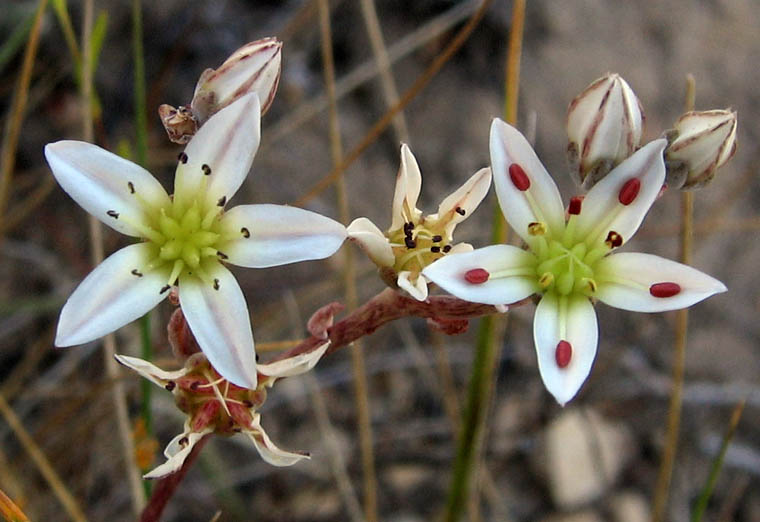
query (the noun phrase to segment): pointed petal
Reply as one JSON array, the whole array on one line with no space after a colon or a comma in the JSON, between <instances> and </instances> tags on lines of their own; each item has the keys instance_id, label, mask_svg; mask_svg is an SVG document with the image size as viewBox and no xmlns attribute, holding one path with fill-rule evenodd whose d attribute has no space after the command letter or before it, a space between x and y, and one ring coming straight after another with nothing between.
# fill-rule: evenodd
<instances>
[{"instance_id":1,"label":"pointed petal","mask_svg":"<svg viewBox=\"0 0 760 522\"><path fill-rule=\"evenodd\" d=\"M407 144L402 144L401 149L401 161L397 177L393 202L392 213L392 223L389 230L396 230L402 228L405 222L417 221L421 213L416 207L417 201L420 193L422 181L420 170L415 158Z\"/></svg>"},{"instance_id":2,"label":"pointed petal","mask_svg":"<svg viewBox=\"0 0 760 522\"><path fill-rule=\"evenodd\" d=\"M250 437L263 460L272 465L281 467L293 465L301 460L311 458L308 454L295 453L282 450L273 443L264 430L260 423L260 414L255 413L250 430L246 430L246 434Z\"/></svg>"},{"instance_id":3,"label":"pointed petal","mask_svg":"<svg viewBox=\"0 0 760 522\"><path fill-rule=\"evenodd\" d=\"M260 374L276 378L290 377L304 373L312 369L324 354L331 343L327 341L312 351L267 364L259 364L257 369Z\"/></svg>"},{"instance_id":4,"label":"pointed petal","mask_svg":"<svg viewBox=\"0 0 760 522\"><path fill-rule=\"evenodd\" d=\"M148 361L134 357L115 354L114 357L119 363L135 371L143 377L149 380L160 387L165 387L168 382L176 380L187 374L188 370L184 368L174 371L165 371L159 368Z\"/></svg>"},{"instance_id":5,"label":"pointed petal","mask_svg":"<svg viewBox=\"0 0 760 522\"><path fill-rule=\"evenodd\" d=\"M178 198L183 205L188 204L201 193L205 198L208 205L215 205L223 198L228 202L239 188L247 176L260 141L260 109L258 97L254 92L244 96L215 114L202 126L188 144L184 152L186 161L180 161L177 168L175 182L175 205Z\"/></svg>"},{"instance_id":6,"label":"pointed petal","mask_svg":"<svg viewBox=\"0 0 760 522\"><path fill-rule=\"evenodd\" d=\"M553 292L543 296L537 307L534 319L534 340L536 348L540 374L546 388L555 398L562 407L575 396L589 374L597 351L598 333L596 314L588 298L581 296L571 296L558 298ZM558 347L561 341L568 343L571 351L560 355ZM560 367L558 363L565 356L566 366Z\"/></svg>"},{"instance_id":7,"label":"pointed petal","mask_svg":"<svg viewBox=\"0 0 760 522\"><path fill-rule=\"evenodd\" d=\"M191 432L186 426L186 431L176 436L167 446L164 453L168 460L143 476L146 479L158 479L179 471L195 445L205 436L211 433L214 430L207 428L200 432Z\"/></svg>"},{"instance_id":8,"label":"pointed petal","mask_svg":"<svg viewBox=\"0 0 760 522\"><path fill-rule=\"evenodd\" d=\"M215 285L206 283L193 276L180 276L179 294L181 307L189 326L199 345L213 367L225 378L234 384L246 388L255 389L257 383L254 345L247 305L241 290L233 275L219 263L215 263L207 271L210 277L218 283Z\"/></svg>"},{"instance_id":9,"label":"pointed petal","mask_svg":"<svg viewBox=\"0 0 760 522\"><path fill-rule=\"evenodd\" d=\"M535 273L535 258L532 253L510 245L493 245L470 252L444 256L427 267L423 271L423 275L454 296L472 302L496 305L513 303L531 295L539 290ZM471 278L479 270L483 270L484 281Z\"/></svg>"},{"instance_id":10,"label":"pointed petal","mask_svg":"<svg viewBox=\"0 0 760 522\"><path fill-rule=\"evenodd\" d=\"M144 237L139 228L149 225L142 202L156 209L169 206L170 202L168 195L159 182L145 169L125 159L92 144L78 141L61 141L45 146L45 155L56 179L63 189L84 209L107 225L121 233L135 237Z\"/></svg>"},{"instance_id":11,"label":"pointed petal","mask_svg":"<svg viewBox=\"0 0 760 522\"><path fill-rule=\"evenodd\" d=\"M491 179L491 168L483 168L470 177L461 187L442 201L439 207L437 215L439 221L447 221L446 230L447 235L450 241L455 226L467 218L478 206L487 194L490 187Z\"/></svg>"},{"instance_id":12,"label":"pointed petal","mask_svg":"<svg viewBox=\"0 0 760 522\"><path fill-rule=\"evenodd\" d=\"M644 146L610 172L607 176L596 184L583 199L581 212L578 216L576 238L585 238L588 245L597 245L604 242L611 230L622 236L623 244L630 239L639 227L649 209L659 193L665 180L665 167L662 153L667 143L665 139L658 139ZM637 184L636 192L632 201L624 205L620 200L626 200L625 190Z\"/></svg>"},{"instance_id":13,"label":"pointed petal","mask_svg":"<svg viewBox=\"0 0 760 522\"><path fill-rule=\"evenodd\" d=\"M346 229L342 224L319 214L299 208L281 205L261 204L259 205L242 205L233 208L222 216L223 233L227 236L238 238L221 245L220 250L228 257L227 262L240 266L259 268L277 266L300 261L327 258L339 249L346 237Z\"/></svg>"},{"instance_id":14,"label":"pointed petal","mask_svg":"<svg viewBox=\"0 0 760 522\"><path fill-rule=\"evenodd\" d=\"M60 347L82 344L91 341L111 332L140 317L150 310L167 296L168 292L161 290L166 286L169 275L168 268L149 271L145 267L153 256L151 245L143 242L119 250L107 258L84 279L69 298L62 309L57 329L55 344Z\"/></svg>"},{"instance_id":15,"label":"pointed petal","mask_svg":"<svg viewBox=\"0 0 760 522\"><path fill-rule=\"evenodd\" d=\"M642 312L657 312L688 307L713 295L727 290L723 283L691 267L654 255L639 253L619 253L604 258L597 263L594 272L598 287L595 297L609 305L626 310ZM663 288L662 283L675 283L677 287L664 287L668 291L661 297L656 297L658 286Z\"/></svg>"},{"instance_id":16,"label":"pointed petal","mask_svg":"<svg viewBox=\"0 0 760 522\"><path fill-rule=\"evenodd\" d=\"M449 251L448 255L458 254L459 253L471 252L475 249L471 244L463 242L462 243L458 243L452 246L451 250Z\"/></svg>"},{"instance_id":17,"label":"pointed petal","mask_svg":"<svg viewBox=\"0 0 760 522\"><path fill-rule=\"evenodd\" d=\"M423 275L419 274L418 273L415 280L411 271L402 271L398 273L397 282L398 287L404 290L415 299L419 301L425 301L428 296L428 288L427 281Z\"/></svg>"},{"instance_id":18,"label":"pointed petal","mask_svg":"<svg viewBox=\"0 0 760 522\"><path fill-rule=\"evenodd\" d=\"M347 228L348 238L359 245L376 265L381 266L392 267L395 262L395 257L391 246L386 236L367 218L363 217L354 220Z\"/></svg>"},{"instance_id":19,"label":"pointed petal","mask_svg":"<svg viewBox=\"0 0 760 522\"><path fill-rule=\"evenodd\" d=\"M528 233L528 225L534 222L544 223L551 234L558 236L564 228L564 209L559 192L554 182L523 135L519 131L497 118L492 123L490 134L490 150L494 181L500 206L505 217L512 227L529 245L535 238ZM515 183L521 181L522 176L513 176L516 170L524 174L528 181L519 188Z\"/></svg>"}]
</instances>

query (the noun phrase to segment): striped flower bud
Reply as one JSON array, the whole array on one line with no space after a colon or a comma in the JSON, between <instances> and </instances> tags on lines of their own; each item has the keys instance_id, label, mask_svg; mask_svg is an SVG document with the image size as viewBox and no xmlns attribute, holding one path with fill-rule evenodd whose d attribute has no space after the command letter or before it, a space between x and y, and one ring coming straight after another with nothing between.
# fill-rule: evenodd
<instances>
[{"instance_id":1,"label":"striped flower bud","mask_svg":"<svg viewBox=\"0 0 760 522\"><path fill-rule=\"evenodd\" d=\"M591 187L616 166L635 152L640 145L644 116L639 100L625 80L616 74L608 74L592 83L569 104L566 125L569 142L567 154L572 176L582 186L587 189Z\"/></svg>"}]
</instances>

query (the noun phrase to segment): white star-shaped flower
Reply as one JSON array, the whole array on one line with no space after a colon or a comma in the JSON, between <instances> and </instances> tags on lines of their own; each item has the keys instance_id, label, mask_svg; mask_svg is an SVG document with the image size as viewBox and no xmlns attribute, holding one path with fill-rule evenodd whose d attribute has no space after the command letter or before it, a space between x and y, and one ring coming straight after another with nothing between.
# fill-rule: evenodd
<instances>
[{"instance_id":1,"label":"white star-shaped flower","mask_svg":"<svg viewBox=\"0 0 760 522\"><path fill-rule=\"evenodd\" d=\"M66 302L61 313L55 343L59 347L86 343L113 331L146 313L167 296L172 285L179 284L179 302L191 329L203 351L215 368L232 383L249 388L256 388L256 361L248 308L241 289L225 263L248 267L268 267L331 256L346 238L345 228L335 221L304 209L275 205L242 205L225 212L225 206L245 180L260 140L260 108L257 94L248 94L216 113L198 132L179 156L173 197L169 196L159 182L144 168L89 143L65 140L45 146L45 156L59 184L79 205L113 229L143 240L115 252L89 274Z\"/></svg>"},{"instance_id":2,"label":"white star-shaped flower","mask_svg":"<svg viewBox=\"0 0 760 522\"><path fill-rule=\"evenodd\" d=\"M392 208L392 224L385 234L367 218L357 218L348 227L348 237L360 246L380 269L381 275L388 285L404 290L417 300L424 301L428 296L427 280L420 274L423 268L446 254L471 251L473 247L466 243L453 244L453 232L457 224L463 221L476 209L487 193L491 182L490 168L483 168L470 177L461 187L442 201L436 214L425 215L416 207L421 188L422 179L419 167L409 147L404 143L401 147L401 161L397 177Z\"/></svg>"},{"instance_id":3,"label":"white star-shaped flower","mask_svg":"<svg viewBox=\"0 0 760 522\"><path fill-rule=\"evenodd\" d=\"M574 397L589 374L597 350L598 328L592 300L599 300L609 305L630 311L655 312L684 308L727 289L721 282L693 268L653 255L638 253L611 253L633 236L662 188L665 178L663 151L667 142L662 139L647 144L613 170L593 187L584 198L571 198L566 216L557 187L522 134L497 118L491 127L490 148L495 187L503 214L512 227L528 245L527 250L508 245L495 245L438 260L423 271L423 275L457 297L471 301L495 305L512 303L536 293L541 295L534 319L534 337L540 373L546 387L562 406Z\"/></svg>"}]
</instances>

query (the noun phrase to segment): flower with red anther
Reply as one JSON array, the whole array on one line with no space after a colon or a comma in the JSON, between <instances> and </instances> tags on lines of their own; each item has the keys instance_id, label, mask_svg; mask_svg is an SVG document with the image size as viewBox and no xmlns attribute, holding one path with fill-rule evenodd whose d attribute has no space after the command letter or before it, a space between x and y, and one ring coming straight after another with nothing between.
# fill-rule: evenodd
<instances>
[{"instance_id":1,"label":"flower with red anther","mask_svg":"<svg viewBox=\"0 0 760 522\"><path fill-rule=\"evenodd\" d=\"M118 232L143 240L115 252L84 279L62 308L55 342L57 346L79 345L101 337L142 316L169 295L173 285L179 285L179 302L201 349L221 375L236 385L256 389L256 361L249 313L243 293L226 264L262 268L331 256L342 244L347 234L344 226L331 219L303 209L276 205L242 205L225 211L226 204L246 179L259 143L260 116L258 95L249 94L216 113L198 132L179 156L172 198L147 170L88 142L62 141L45 146L45 156L60 186L87 211Z\"/></svg>"},{"instance_id":2,"label":"flower with red anther","mask_svg":"<svg viewBox=\"0 0 760 522\"><path fill-rule=\"evenodd\" d=\"M424 269L423 275L455 296L474 302L497 305L513 303L535 293L541 295L534 318L534 336L540 372L546 387L562 405L574 397L589 374L597 350L598 336L597 320L592 301L598 300L615 307L632 311L655 312L686 307L727 289L721 282L693 268L653 255L638 253L614 253L636 232L664 183L665 169L662 153L667 141L662 139L647 144L614 169L582 198L572 198L566 214L556 186L531 147L519 131L497 119L491 127L490 146L494 182L502 212L512 227L528 245L527 250L508 245L495 245L440 259Z\"/></svg>"},{"instance_id":3,"label":"flower with red anther","mask_svg":"<svg viewBox=\"0 0 760 522\"><path fill-rule=\"evenodd\" d=\"M115 355L118 361L174 395L176 406L187 415L183 432L172 439L164 451L167 461L145 475L146 479L162 478L179 470L195 445L205 436L213 433L223 435L243 433L250 438L263 459L270 464L277 466L290 466L303 459L309 459L309 454L288 452L280 449L270 440L260 423L260 415L257 411L267 398L267 388L271 388L277 379L301 374L313 368L330 345L329 340L312 351L272 363L258 365L258 383L255 389L242 388L223 378L211 365L201 352L188 357L183 368L175 371L164 371L147 361L134 357Z\"/></svg>"},{"instance_id":4,"label":"flower with red anther","mask_svg":"<svg viewBox=\"0 0 760 522\"><path fill-rule=\"evenodd\" d=\"M417 300L424 301L428 296L427 280L421 273L422 269L434 261L448 254L471 251L473 246L465 243L453 244L453 232L457 224L463 221L476 209L487 193L491 183L491 172L489 168L479 170L457 190L442 201L436 214L423 215L416 207L421 188L422 178L416 159L407 144L401 146L401 162L397 177L392 212L392 224L385 234L367 218L358 218L347 227L349 239L357 242L379 268L381 276L386 283L393 288L401 288Z\"/></svg>"}]
</instances>

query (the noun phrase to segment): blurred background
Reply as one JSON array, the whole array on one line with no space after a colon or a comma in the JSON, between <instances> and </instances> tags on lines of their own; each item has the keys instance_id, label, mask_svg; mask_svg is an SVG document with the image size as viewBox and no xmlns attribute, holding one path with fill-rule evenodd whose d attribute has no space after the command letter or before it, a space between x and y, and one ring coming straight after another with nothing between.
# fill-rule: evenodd
<instances>
[{"instance_id":1,"label":"blurred background","mask_svg":"<svg viewBox=\"0 0 760 522\"><path fill-rule=\"evenodd\" d=\"M739 112L738 152L710 187L695 194L695 238L692 265L724 281L730 290L693 307L690 312L682 427L666 520L684 521L704 486L736 403L747 401L704 520L760 521L760 338L758 289L760 183L756 180L760 70L760 13L754 0L687 0L623 2L533 0L527 5L517 126L535 120L535 148L567 199L578 192L566 171L564 121L567 105L587 85L607 72L620 72L640 98L646 115L645 142L657 137L683 113L685 74L695 75L697 109L733 108ZM105 375L101 342L60 350L51 345L62 303L91 268L87 215L55 183L41 153L46 142L81 138L81 109L74 64L58 19L50 6L44 16L5 209L0 219L0 392L90 520L134 520L110 392L114 382ZM475 520L580 522L648 520L665 435L673 355L674 313L636 314L599 306L600 345L593 371L576 399L561 409L540 382L532 338L532 303L510 312L478 478L478 493L471 499L468 517ZM144 2L143 17L149 135L148 168L170 189L179 145L169 143L156 112L159 103L189 104L199 74L251 40L273 35L284 41L282 78L276 100L262 122L262 142L250 176L232 203L293 203L332 169L316 1ZM263 462L246 436L212 439L166 509L164 521L209 520L221 509L221 520L358 520L363 492L352 366L348 347L325 358L311 374L278 382L262 410L263 425L280 448L312 452L311 461L280 469ZM380 520L409 521L435 520L445 505L477 327L452 338L432 333L422 318L388 324L364 340ZM401 140L409 143L424 173L420 209L433 213L441 199L488 162L488 130L492 117L503 116L504 74L511 2L495 1L465 44L408 106L401 116L345 173L351 217L367 216L381 228L388 226ZM261 270L234 270L249 303L256 342L262 344L303 338L307 318L321 305L343 298L343 252L327 260ZM369 38L368 22L358 0L330 1L339 113L344 149L350 151L388 108ZM398 92L405 92L479 6L479 1L374 1ZM95 1L95 15L107 18L94 84L101 111L94 130L97 144L129 155L135 144L131 9L128 2ZM0 421L0 486L34 521L68 519L35 461L28 456L5 409ZM0 62L0 105L6 149L9 114L37 1L5 0L0 5ZM656 204L628 249L678 258L679 194L667 193ZM183 418L168 393L156 387L153 398L154 437L137 437L141 451L161 463L163 446L182 429ZM487 246L495 199L492 193L473 217L457 228L457 240ZM164 328L173 307L165 302L151 314L152 339L159 364L173 366ZM352 244L356 254L360 303L384 288L373 267ZM332 186L307 203L307 208L338 219L335 190ZM126 387L132 422L138 420L140 380L125 369L120 379ZM117 331L117 353L139 355L137 324ZM67 7L77 39L81 33L82 5L71 0ZM106 254L127 243L109 228L104 233Z\"/></svg>"}]
</instances>

